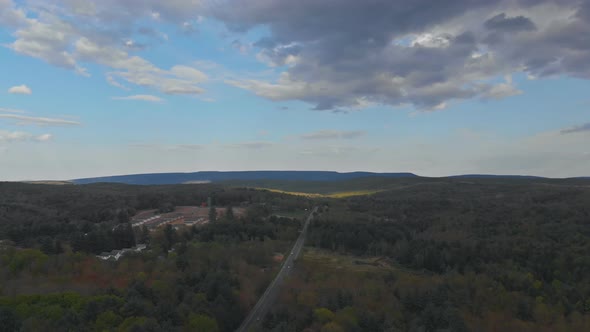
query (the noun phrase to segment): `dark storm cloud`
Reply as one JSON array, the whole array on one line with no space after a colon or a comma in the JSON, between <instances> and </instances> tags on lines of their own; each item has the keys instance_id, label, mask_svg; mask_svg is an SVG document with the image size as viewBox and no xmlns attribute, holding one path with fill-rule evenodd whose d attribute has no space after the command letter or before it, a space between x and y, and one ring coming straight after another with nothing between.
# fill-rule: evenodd
<instances>
[{"instance_id":1,"label":"dark storm cloud","mask_svg":"<svg viewBox=\"0 0 590 332\"><path fill-rule=\"evenodd\" d=\"M319 110L361 107L374 103L389 105L410 104L423 109L442 109L449 100L473 98L500 98L521 93L510 83L496 84L498 77L522 71L538 77L563 74L585 78L590 77L589 8L586 2L575 0L542 0L538 1L518 0L452 0L448 1L430 0L405 1L399 0L324 0L281 1L277 0L245 0L237 2L218 1L207 10L234 31L244 31L257 26L267 26L271 34L253 44L263 60L273 66L285 66L285 72L275 81L244 80L231 83L273 100L300 100L311 103ZM551 19L552 24L543 24Z\"/></svg>"},{"instance_id":2,"label":"dark storm cloud","mask_svg":"<svg viewBox=\"0 0 590 332\"><path fill-rule=\"evenodd\" d=\"M44 26L48 31L59 31L65 37L47 41L47 33L39 29L25 33L11 47L20 53L41 58L52 64L85 72L76 62L89 59L78 51L78 46L95 46L91 50L105 50L104 59L115 53L111 49L135 51L166 40L168 36L156 28L146 27L155 21L175 25L183 32L196 31L196 25L203 17L219 19L235 32L243 32L256 27L264 27L269 33L257 41L242 42L239 38L231 45L247 56L256 54L258 59L282 74L273 80L261 80L259 75L251 75L256 79L232 78L228 83L251 91L262 97L278 101L298 100L313 104L312 109L345 111L377 104L394 106L410 105L420 109L442 109L452 100L502 98L521 93L509 77L514 73L523 73L540 78L559 75L590 79L590 2L586 0L299 0L108 0L100 1L78 0L60 0L54 2L34 1L47 22ZM15 27L30 25L24 11L20 11L10 2L0 0L0 25ZM506 76L505 83L497 83ZM142 76L135 81L144 81Z\"/></svg>"},{"instance_id":3,"label":"dark storm cloud","mask_svg":"<svg viewBox=\"0 0 590 332\"><path fill-rule=\"evenodd\" d=\"M577 12L577 16L581 19L587 22L590 22L590 2L586 1L581 4L580 7L579 11Z\"/></svg>"}]
</instances>

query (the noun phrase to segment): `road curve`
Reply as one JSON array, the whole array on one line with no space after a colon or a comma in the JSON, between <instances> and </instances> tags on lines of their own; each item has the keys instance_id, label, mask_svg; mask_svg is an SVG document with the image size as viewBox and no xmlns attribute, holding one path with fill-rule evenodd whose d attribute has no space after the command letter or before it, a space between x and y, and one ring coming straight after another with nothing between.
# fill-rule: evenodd
<instances>
[{"instance_id":1,"label":"road curve","mask_svg":"<svg viewBox=\"0 0 590 332\"><path fill-rule=\"evenodd\" d=\"M308 226L318 208L314 207L305 222L303 228L290 253L285 260L280 270L274 279L267 288L254 307L250 312L236 332L247 332L261 323L264 317L270 308L279 292L281 286L284 280L291 272L294 261L298 258L303 247L306 238Z\"/></svg>"}]
</instances>

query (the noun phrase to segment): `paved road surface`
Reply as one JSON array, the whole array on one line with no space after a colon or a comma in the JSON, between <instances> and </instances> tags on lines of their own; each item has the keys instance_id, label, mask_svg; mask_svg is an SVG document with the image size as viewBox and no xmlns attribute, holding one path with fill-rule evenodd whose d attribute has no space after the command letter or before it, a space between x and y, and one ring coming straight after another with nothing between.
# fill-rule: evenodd
<instances>
[{"instance_id":1,"label":"paved road surface","mask_svg":"<svg viewBox=\"0 0 590 332\"><path fill-rule=\"evenodd\" d=\"M254 329L257 325L261 323L264 317L272 305L280 290L280 288L284 280L292 271L294 262L299 256L304 244L306 238L308 225L313 218L313 214L317 211L317 207L315 207L306 220L300 235L294 245L291 252L284 261L283 265L273 281L271 283L241 325L236 331L239 332L246 332Z\"/></svg>"}]
</instances>

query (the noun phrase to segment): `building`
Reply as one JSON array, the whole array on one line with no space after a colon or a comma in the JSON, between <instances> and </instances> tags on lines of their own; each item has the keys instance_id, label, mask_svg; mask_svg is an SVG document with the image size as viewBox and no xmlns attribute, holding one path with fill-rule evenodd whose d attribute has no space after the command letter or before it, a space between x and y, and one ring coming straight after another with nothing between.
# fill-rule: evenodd
<instances>
[{"instance_id":1,"label":"building","mask_svg":"<svg viewBox=\"0 0 590 332\"><path fill-rule=\"evenodd\" d=\"M126 254L134 252L140 252L146 249L148 245L142 244L141 244L131 248L126 248L119 250L113 250L110 252L104 252L99 255L97 255L98 258L104 260L113 260L117 261Z\"/></svg>"}]
</instances>

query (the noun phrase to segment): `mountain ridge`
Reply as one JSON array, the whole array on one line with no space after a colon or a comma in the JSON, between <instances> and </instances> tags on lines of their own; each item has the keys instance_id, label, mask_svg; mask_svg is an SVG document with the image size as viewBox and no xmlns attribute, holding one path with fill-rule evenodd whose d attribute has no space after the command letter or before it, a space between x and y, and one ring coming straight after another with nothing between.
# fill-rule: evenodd
<instances>
[{"instance_id":1,"label":"mountain ridge","mask_svg":"<svg viewBox=\"0 0 590 332\"><path fill-rule=\"evenodd\" d=\"M175 184L218 182L241 180L249 181L266 180L318 181L339 181L370 177L399 178L420 178L420 176L410 172L370 172L362 171L348 172L326 171L296 171L290 170L284 171L270 170L272 171L261 170L257 171L209 171L187 172L151 173L120 175L95 177L75 179L69 181L75 184L87 184L104 182L111 183L118 183L138 185L152 185ZM468 178L491 179L496 178L519 179L553 179L548 177L528 175L514 175L476 174L461 174L435 178L455 178L459 179L464 178ZM563 179L590 179L590 177L571 177Z\"/></svg>"},{"instance_id":2,"label":"mountain ridge","mask_svg":"<svg viewBox=\"0 0 590 332\"><path fill-rule=\"evenodd\" d=\"M142 185L165 184L180 184L189 182L200 181L220 182L231 180L288 180L311 181L333 181L346 180L364 177L381 177L414 178L419 176L407 172L391 173L357 172L315 171L201 171L197 172L182 173L178 172L172 173L153 173L122 175L98 177L76 179L70 180L76 184L85 184L101 182L110 182Z\"/></svg>"}]
</instances>

